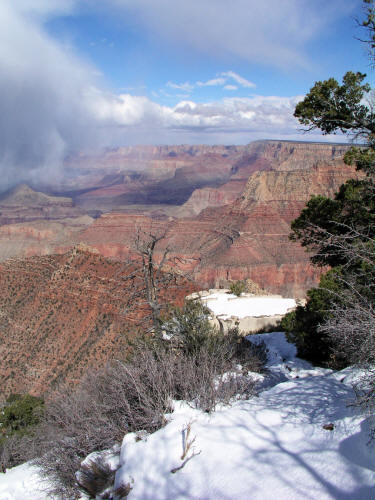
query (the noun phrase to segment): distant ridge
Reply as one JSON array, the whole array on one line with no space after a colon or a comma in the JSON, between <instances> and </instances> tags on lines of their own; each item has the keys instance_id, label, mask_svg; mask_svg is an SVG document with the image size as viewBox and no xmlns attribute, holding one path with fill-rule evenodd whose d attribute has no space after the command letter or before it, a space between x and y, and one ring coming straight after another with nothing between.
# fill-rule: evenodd
<instances>
[{"instance_id":1,"label":"distant ridge","mask_svg":"<svg viewBox=\"0 0 375 500\"><path fill-rule=\"evenodd\" d=\"M26 184L23 183L17 186L6 193L0 198L0 206L17 206L21 205L30 207L37 206L61 204L72 204L72 199L65 197L56 197L47 195L41 192L35 191Z\"/></svg>"},{"instance_id":2,"label":"distant ridge","mask_svg":"<svg viewBox=\"0 0 375 500\"><path fill-rule=\"evenodd\" d=\"M296 140L274 139L260 139L255 141L251 141L248 145L250 145L254 143L262 142L283 143L288 143L309 144L318 145L341 146L345 146L349 147L354 146L364 146L360 144L356 144L345 142L341 142L319 141L310 141Z\"/></svg>"}]
</instances>

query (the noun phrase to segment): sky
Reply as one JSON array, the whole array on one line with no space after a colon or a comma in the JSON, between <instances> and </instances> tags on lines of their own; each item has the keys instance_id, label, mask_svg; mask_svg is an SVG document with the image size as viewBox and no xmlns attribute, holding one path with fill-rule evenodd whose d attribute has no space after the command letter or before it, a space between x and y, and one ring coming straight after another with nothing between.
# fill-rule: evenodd
<instances>
[{"instance_id":1,"label":"sky","mask_svg":"<svg viewBox=\"0 0 375 500\"><path fill-rule=\"evenodd\" d=\"M0 6L0 101L2 112L0 119L0 170L2 183L24 173L40 176L72 152L135 144L245 144L257 139L344 140L341 136L325 137L317 133L303 134L293 114L294 108L316 81L334 77L340 79L347 70L366 72L370 83L374 78L365 45L355 38L363 36L354 19L362 17L362 0L108 0L2 0Z\"/></svg>"}]
</instances>

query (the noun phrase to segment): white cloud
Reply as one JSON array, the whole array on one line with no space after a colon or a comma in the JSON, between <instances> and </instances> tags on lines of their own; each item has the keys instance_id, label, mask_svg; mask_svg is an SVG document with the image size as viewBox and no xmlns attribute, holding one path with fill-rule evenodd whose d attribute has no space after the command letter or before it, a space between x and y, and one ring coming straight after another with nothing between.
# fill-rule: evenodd
<instances>
[{"instance_id":1,"label":"white cloud","mask_svg":"<svg viewBox=\"0 0 375 500\"><path fill-rule=\"evenodd\" d=\"M254 88L257 86L252 82L238 74L232 71L226 71L218 74L216 77L203 82L204 81L197 81L194 85L187 82L181 84L177 84L170 81L166 84L167 87L180 90L191 93L195 88L206 87L222 86L225 90L237 90L239 85L246 88ZM228 85L228 81L233 81L238 85L229 84Z\"/></svg>"},{"instance_id":2,"label":"white cloud","mask_svg":"<svg viewBox=\"0 0 375 500\"><path fill-rule=\"evenodd\" d=\"M266 96L255 96L247 98L225 98L216 102L199 103L189 100L182 100L175 106L163 106L152 101L145 97L135 97L124 93L117 98L108 99L106 95L99 113L101 118L115 127L125 127L127 136L133 140L143 134L143 143L146 137L148 143L162 142L167 143L195 142L212 143L219 141L226 144L231 143L246 143L259 138L327 140L333 137L323 137L319 134L302 136L297 121L293 116L294 108L303 96L286 97Z\"/></svg>"},{"instance_id":3,"label":"white cloud","mask_svg":"<svg viewBox=\"0 0 375 500\"><path fill-rule=\"evenodd\" d=\"M200 53L205 53L218 60L227 60L231 57L252 62L287 68L306 68L309 64L304 48L308 42L319 37L320 33L329 26L331 21L350 16L358 4L358 0L271 0L264 1L254 0L231 0L230 5L227 0L191 0L187 1L165 0L109 0L127 16L132 15L138 24L169 43L173 43L174 47L189 48Z\"/></svg>"},{"instance_id":4,"label":"white cloud","mask_svg":"<svg viewBox=\"0 0 375 500\"><path fill-rule=\"evenodd\" d=\"M190 99L181 101L175 106L164 106L151 101L145 97L136 97L124 94L116 98L104 96L101 118L112 125L114 133L118 134L122 127L125 143L144 143L153 144L160 143L179 144L183 143L234 144L245 144L253 140L262 139L274 139L343 142L347 139L343 135L331 136L322 136L319 132L303 134L297 121L293 116L294 108L304 96L282 97L257 95L245 98L231 97L212 102L199 103Z\"/></svg>"},{"instance_id":5,"label":"white cloud","mask_svg":"<svg viewBox=\"0 0 375 500\"><path fill-rule=\"evenodd\" d=\"M56 169L65 155L72 151L106 143L105 131L93 105L96 96L95 85L95 75L96 69L74 56L71 50L58 44L45 33L42 26L46 17L58 14L71 12L74 7L74 1L43 0L25 1L2 0L0 4L0 105L1 109L0 118L0 190L13 182L27 179L40 175L56 174Z\"/></svg>"},{"instance_id":6,"label":"white cloud","mask_svg":"<svg viewBox=\"0 0 375 500\"><path fill-rule=\"evenodd\" d=\"M174 89L181 90L185 92L189 92L189 93L194 89L194 85L193 85L188 82L183 83L179 84L169 81L168 81L166 85L168 87Z\"/></svg>"},{"instance_id":7,"label":"white cloud","mask_svg":"<svg viewBox=\"0 0 375 500\"><path fill-rule=\"evenodd\" d=\"M255 88L256 86L254 83L250 81L236 73L232 71L229 71L221 73L222 76L226 78L233 79L235 82L243 87L250 88Z\"/></svg>"},{"instance_id":8,"label":"white cloud","mask_svg":"<svg viewBox=\"0 0 375 500\"><path fill-rule=\"evenodd\" d=\"M225 79L227 78L219 77L218 78L214 78L209 80L205 82L198 81L196 85L200 87L205 86L221 86L225 84L227 80Z\"/></svg>"}]
</instances>

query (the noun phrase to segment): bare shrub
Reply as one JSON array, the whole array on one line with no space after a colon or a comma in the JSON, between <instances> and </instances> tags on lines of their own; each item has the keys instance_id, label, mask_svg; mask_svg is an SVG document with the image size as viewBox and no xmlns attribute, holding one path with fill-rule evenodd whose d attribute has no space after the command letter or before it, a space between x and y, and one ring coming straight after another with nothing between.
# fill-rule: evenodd
<instances>
[{"instance_id":1,"label":"bare shrub","mask_svg":"<svg viewBox=\"0 0 375 500\"><path fill-rule=\"evenodd\" d=\"M324 324L320 325L319 330L329 335L332 341L334 355L339 358L346 358L351 364L368 365L375 365L375 311L372 305L365 297L357 298L351 297L351 301L349 305L347 302L335 303L330 307L330 317L326 320Z\"/></svg>"},{"instance_id":2,"label":"bare shrub","mask_svg":"<svg viewBox=\"0 0 375 500\"><path fill-rule=\"evenodd\" d=\"M95 498L106 489L112 486L115 474L115 471L111 469L110 465L100 459L94 460L86 460L81 466L79 470L76 474L76 480L80 490L91 498Z\"/></svg>"},{"instance_id":3,"label":"bare shrub","mask_svg":"<svg viewBox=\"0 0 375 500\"><path fill-rule=\"evenodd\" d=\"M264 349L254 346L234 330L225 335L215 330L207 331L207 338L201 337L196 322L197 336L188 335L185 343L177 336L169 342L157 337L140 339L133 345L131 354L126 362L114 361L101 370L89 372L75 391L62 389L47 401L44 417L37 429L33 453L40 456L35 462L51 486L50 494L62 498L76 498L78 493L75 472L79 470L78 481L88 492L91 487L92 492L104 484L105 472L90 466L87 470L80 468L81 460L94 451L107 449L120 442L126 433L143 430L151 433L166 424L165 413L172 411L172 400L186 400L196 407L208 412L213 411L218 403L228 403L234 398L251 396L255 391L255 384L246 371L261 371L265 357ZM201 318L206 326L206 316Z\"/></svg>"},{"instance_id":4,"label":"bare shrub","mask_svg":"<svg viewBox=\"0 0 375 500\"><path fill-rule=\"evenodd\" d=\"M39 451L39 446L36 445L35 435L14 434L0 443L0 464L2 464L4 468L11 468L25 461L30 460L36 457Z\"/></svg>"}]
</instances>

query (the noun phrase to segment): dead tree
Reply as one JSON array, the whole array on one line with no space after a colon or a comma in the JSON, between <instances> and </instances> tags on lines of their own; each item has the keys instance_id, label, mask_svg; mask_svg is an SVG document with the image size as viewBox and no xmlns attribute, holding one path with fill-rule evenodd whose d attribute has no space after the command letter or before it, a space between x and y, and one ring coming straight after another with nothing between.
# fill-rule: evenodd
<instances>
[{"instance_id":1,"label":"dead tree","mask_svg":"<svg viewBox=\"0 0 375 500\"><path fill-rule=\"evenodd\" d=\"M172 279L172 274L163 270L169 253L169 248L166 247L159 263L155 263L155 250L157 243L165 238L167 232L163 232L161 235L157 235L150 233L145 233L138 229L137 232L135 244L137 251L140 255L142 260L142 267L144 279L147 302L151 309L152 313L152 321L154 329L157 330L160 319L160 311L161 307L158 295L158 291L161 284L165 284Z\"/></svg>"}]
</instances>

